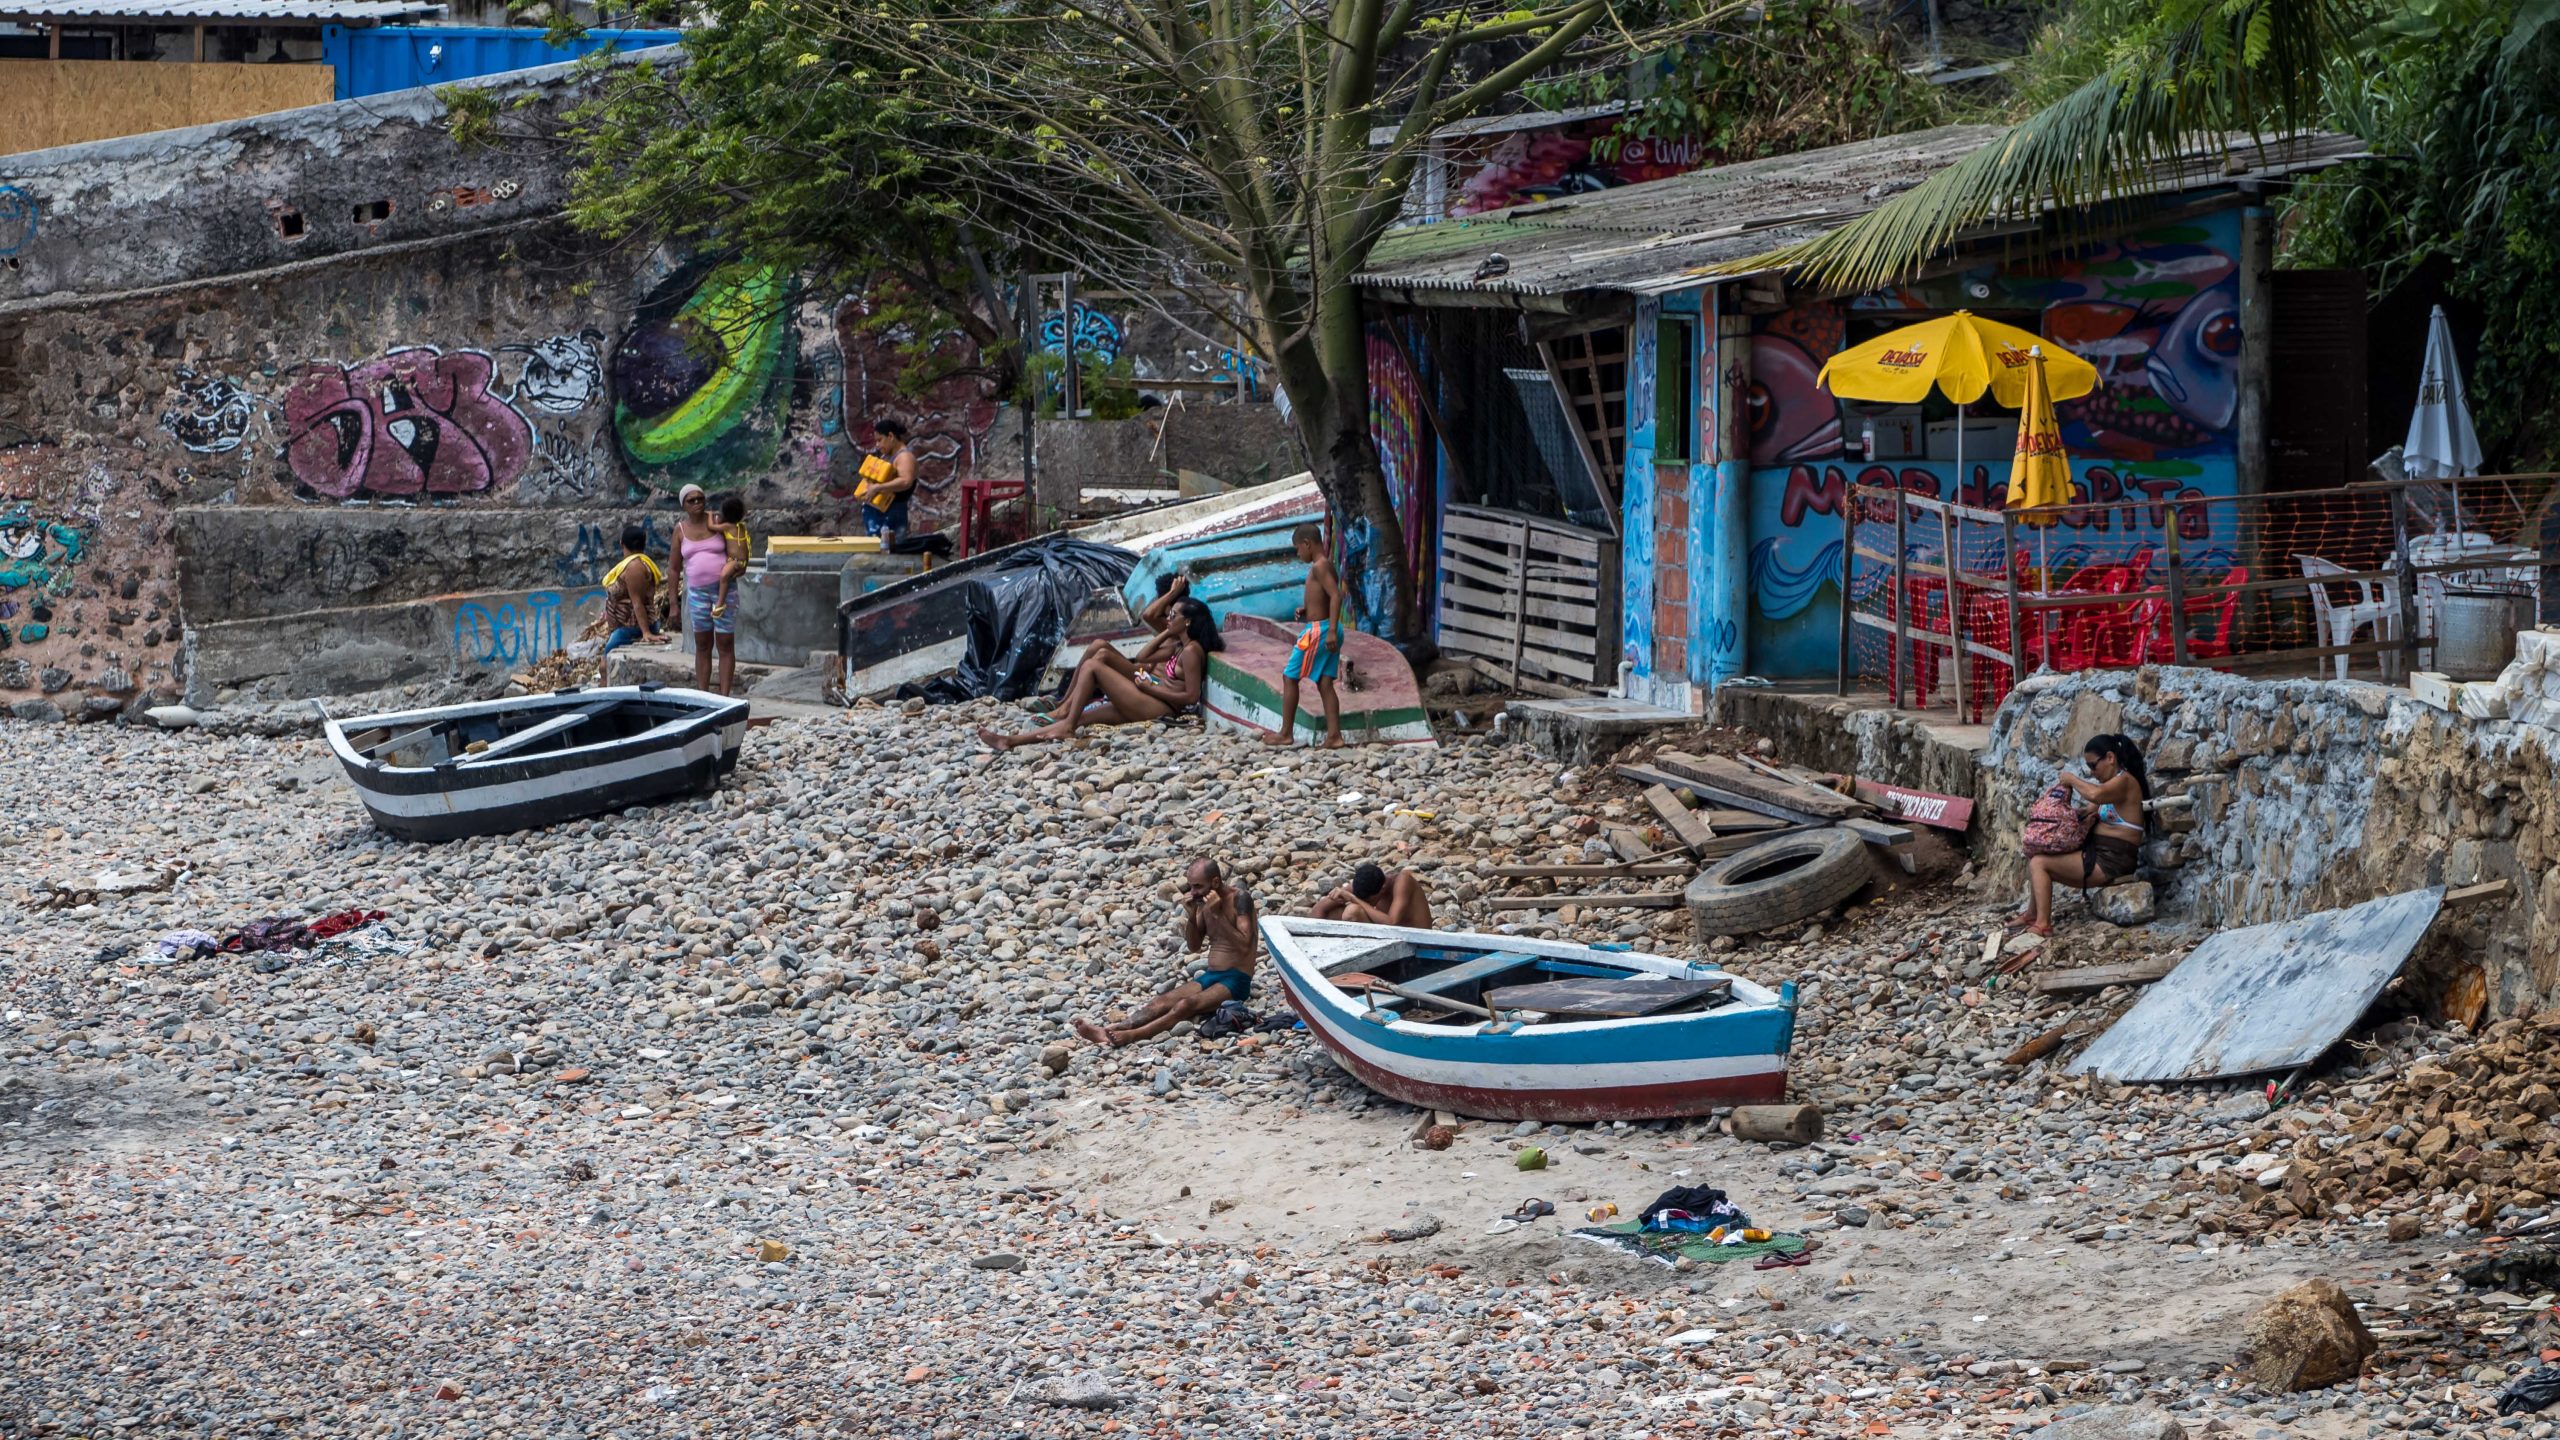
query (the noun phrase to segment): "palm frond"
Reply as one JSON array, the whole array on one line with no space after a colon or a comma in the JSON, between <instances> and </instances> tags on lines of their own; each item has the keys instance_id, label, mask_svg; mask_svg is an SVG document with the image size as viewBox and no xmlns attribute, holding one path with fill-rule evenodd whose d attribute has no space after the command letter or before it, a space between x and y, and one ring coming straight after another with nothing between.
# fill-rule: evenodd
<instances>
[{"instance_id":1,"label":"palm frond","mask_svg":"<svg viewBox=\"0 0 2560 1440\"><path fill-rule=\"evenodd\" d=\"M2046 204L2073 211L2132 191L2200 138L2237 134L2261 137L2302 128L2321 111L2322 84L2351 37L2347 0L2171 0L2160 7L2157 30L2126 46L2103 71L2016 124L2004 135L1854 221L1820 237L1715 268L1725 274L1784 268L1825 291L1860 292L1908 276L1965 234L1989 222L2033 216Z\"/></svg>"}]
</instances>

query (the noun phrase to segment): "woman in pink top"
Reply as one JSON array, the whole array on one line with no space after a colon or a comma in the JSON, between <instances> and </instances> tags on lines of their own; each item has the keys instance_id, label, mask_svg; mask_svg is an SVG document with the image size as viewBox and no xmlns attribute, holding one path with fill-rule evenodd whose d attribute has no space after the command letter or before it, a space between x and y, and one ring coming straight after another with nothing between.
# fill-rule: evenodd
<instances>
[{"instance_id":1,"label":"woman in pink top","mask_svg":"<svg viewBox=\"0 0 2560 1440\"><path fill-rule=\"evenodd\" d=\"M671 574L680 574L685 588L686 623L694 645L694 688L712 690L712 663L715 650L719 661L717 692L726 696L734 691L735 617L719 600L719 591L729 558L728 540L710 521L706 494L700 486L688 484L679 492L684 514L678 525L668 568Z\"/></svg>"}]
</instances>

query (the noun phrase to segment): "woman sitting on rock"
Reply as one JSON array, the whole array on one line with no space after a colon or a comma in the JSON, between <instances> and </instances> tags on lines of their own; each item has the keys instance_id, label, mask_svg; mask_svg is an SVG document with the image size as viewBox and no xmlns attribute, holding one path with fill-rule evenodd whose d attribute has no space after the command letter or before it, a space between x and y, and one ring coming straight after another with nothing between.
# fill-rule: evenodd
<instances>
[{"instance_id":1,"label":"woman sitting on rock","mask_svg":"<svg viewBox=\"0 0 2560 1440\"><path fill-rule=\"evenodd\" d=\"M1223 648L1223 640L1206 604L1186 597L1174 604L1155 643L1168 648L1172 658L1132 675L1106 663L1081 664L1055 720L1036 729L1010 736L982 727L978 736L1001 752L1018 746L1067 739L1083 726L1126 724L1168 718L1198 703L1204 691L1208 655Z\"/></svg>"},{"instance_id":2,"label":"woman sitting on rock","mask_svg":"<svg viewBox=\"0 0 2560 1440\"><path fill-rule=\"evenodd\" d=\"M2085 779L2066 770L2059 777L2083 811L2095 807L2086 835L2078 850L2029 855L2030 905L2013 919L2008 929L2046 936L2052 935L2052 894L2056 881L2089 890L2130 879L2139 868L2148 790L2147 772L2140 750L2123 734L2100 734L2087 743L2083 758L2090 775Z\"/></svg>"}]
</instances>

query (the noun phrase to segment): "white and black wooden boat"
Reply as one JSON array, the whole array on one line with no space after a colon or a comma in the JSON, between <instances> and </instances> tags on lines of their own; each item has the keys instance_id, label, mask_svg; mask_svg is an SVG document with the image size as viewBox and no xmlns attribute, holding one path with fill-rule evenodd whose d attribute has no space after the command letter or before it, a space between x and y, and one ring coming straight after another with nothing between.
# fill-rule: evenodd
<instances>
[{"instance_id":1,"label":"white and black wooden boat","mask_svg":"<svg viewBox=\"0 0 2560 1440\"><path fill-rule=\"evenodd\" d=\"M328 721L327 739L378 828L404 841L435 841L529 829L691 794L708 794L733 770L746 732L747 702L704 692L654 684L584 689Z\"/></svg>"}]
</instances>

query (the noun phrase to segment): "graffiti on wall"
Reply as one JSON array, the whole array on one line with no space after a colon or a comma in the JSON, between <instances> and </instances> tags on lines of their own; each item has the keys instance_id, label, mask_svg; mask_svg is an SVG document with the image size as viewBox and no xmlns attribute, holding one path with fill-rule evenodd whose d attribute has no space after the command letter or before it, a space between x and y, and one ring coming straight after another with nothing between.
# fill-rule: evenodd
<instances>
[{"instance_id":1,"label":"graffiti on wall","mask_svg":"<svg viewBox=\"0 0 2560 1440\"><path fill-rule=\"evenodd\" d=\"M1480 156L1449 205L1452 215L1467 215L1636 184L1684 173L1706 162L1704 147L1695 139L1628 138L1612 146L1604 143L1621 123L1612 117L1506 136Z\"/></svg>"},{"instance_id":2,"label":"graffiti on wall","mask_svg":"<svg viewBox=\"0 0 2560 1440\"><path fill-rule=\"evenodd\" d=\"M2197 566L2226 564L2237 537L2215 532L2227 519L2185 502L2233 492L2236 485L2237 216L2228 212L2114 238L2030 271L1978 270L1860 296L1842 305L1810 303L1756 321L1748 408L1752 477L1749 563L1754 671L1778 677L1824 673L1836 662L1840 507L1851 470L1839 404L1813 380L1823 362L1846 345L1851 316L1898 320L1918 310L2041 311L2041 333L2098 365L2102 386L2088 398L2058 404L2077 502L2120 504L2116 510L2070 517L2048 537L2046 563L2066 569L2160 543L2171 525ZM1857 483L1895 485L1976 507L1998 509L2005 503L2008 456L1968 457L1961 477L1951 461L1897 460L1856 469ZM1985 553L1966 562L1996 566L1999 557Z\"/></svg>"},{"instance_id":3,"label":"graffiti on wall","mask_svg":"<svg viewBox=\"0 0 2560 1440\"><path fill-rule=\"evenodd\" d=\"M69 516L45 518L19 502L0 509L0 598L23 605L23 615L13 632L19 641L31 643L46 638L51 628L53 602L68 594L88 547L88 523ZM5 648L12 633L9 626L0 623L0 648ZM17 619L20 613L14 606L11 616L0 618Z\"/></svg>"},{"instance_id":4,"label":"graffiti on wall","mask_svg":"<svg viewBox=\"0 0 2560 1440\"><path fill-rule=\"evenodd\" d=\"M1117 361L1125 350L1126 341L1123 327L1117 318L1079 301L1073 306L1072 333L1076 355L1080 362L1088 359L1107 366ZM1067 352L1071 318L1063 311L1050 311L1042 316L1040 331L1042 349L1047 353L1063 355Z\"/></svg>"},{"instance_id":5,"label":"graffiti on wall","mask_svg":"<svg viewBox=\"0 0 2560 1440\"><path fill-rule=\"evenodd\" d=\"M16 185L0 185L0 259L15 255L30 247L39 232L40 220L38 203L31 192Z\"/></svg>"},{"instance_id":6,"label":"graffiti on wall","mask_svg":"<svg viewBox=\"0 0 2560 1440\"><path fill-rule=\"evenodd\" d=\"M533 435L525 419L492 389L497 367L486 352L419 346L397 349L377 359L350 366L327 361L306 365L293 378L281 400L287 464L296 481L329 498L447 496L477 493L520 478L532 453Z\"/></svg>"},{"instance_id":7,"label":"graffiti on wall","mask_svg":"<svg viewBox=\"0 0 2560 1440\"><path fill-rule=\"evenodd\" d=\"M159 417L159 424L188 452L206 455L227 454L248 443L269 405L230 377L200 374L183 366L177 371L178 385L171 404Z\"/></svg>"},{"instance_id":8,"label":"graffiti on wall","mask_svg":"<svg viewBox=\"0 0 2560 1440\"><path fill-rule=\"evenodd\" d=\"M600 399L605 388L601 349L603 336L589 329L574 335L554 335L526 345L503 346L502 352L523 356L510 399L511 403L544 415L563 416L578 414Z\"/></svg>"},{"instance_id":9,"label":"graffiti on wall","mask_svg":"<svg viewBox=\"0 0 2560 1440\"><path fill-rule=\"evenodd\" d=\"M614 432L633 475L664 493L695 483L713 492L737 489L771 465L779 452L798 357L791 317L793 278L779 266L733 261L678 268L644 298L610 365Z\"/></svg>"},{"instance_id":10,"label":"graffiti on wall","mask_svg":"<svg viewBox=\"0 0 2560 1440\"><path fill-rule=\"evenodd\" d=\"M835 330L845 372L843 391L851 438L866 445L872 440L871 421L893 415L910 425L909 447L917 459L916 522L920 527L946 524L956 516L958 481L973 475L996 422L998 405L977 370L978 352L969 335L955 328L925 338L904 324L877 325L870 299L855 295L836 310ZM900 383L910 365L944 377L916 390ZM849 498L853 480L845 474L830 494Z\"/></svg>"},{"instance_id":11,"label":"graffiti on wall","mask_svg":"<svg viewBox=\"0 0 2560 1440\"><path fill-rule=\"evenodd\" d=\"M602 590L586 590L565 595L554 591L535 591L522 599L496 602L464 601L456 606L451 625L452 651L464 662L480 666L509 666L530 663L560 650L605 602Z\"/></svg>"},{"instance_id":12,"label":"graffiti on wall","mask_svg":"<svg viewBox=\"0 0 2560 1440\"><path fill-rule=\"evenodd\" d=\"M1432 550L1427 517L1436 514L1436 479L1422 403L1422 379L1383 328L1372 325L1366 338L1370 405L1369 427L1389 495L1405 524L1403 564L1416 583L1417 603L1429 613L1433 567L1425 562ZM1381 564L1358 572L1362 577L1359 624L1382 634L1392 630L1394 598L1392 574ZM1366 520L1359 520L1344 532L1345 561L1356 542L1364 560L1370 545Z\"/></svg>"},{"instance_id":13,"label":"graffiti on wall","mask_svg":"<svg viewBox=\"0 0 2560 1440\"><path fill-rule=\"evenodd\" d=\"M567 588L600 586L604 575L624 554L618 527L609 528L603 523L583 522L578 526L574 543L553 561L560 584ZM656 514L645 514L637 521L644 530L644 553L658 557L667 555L671 543Z\"/></svg>"}]
</instances>

